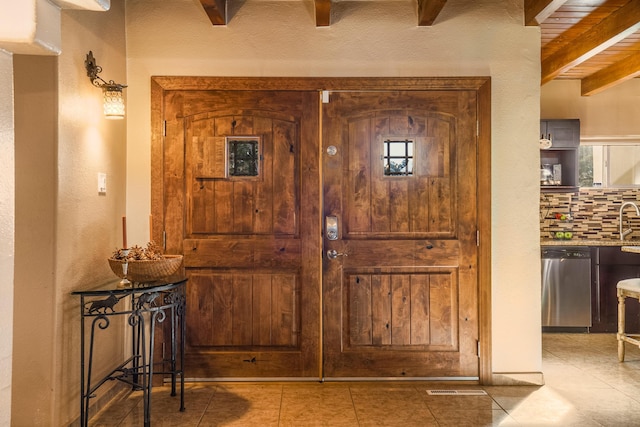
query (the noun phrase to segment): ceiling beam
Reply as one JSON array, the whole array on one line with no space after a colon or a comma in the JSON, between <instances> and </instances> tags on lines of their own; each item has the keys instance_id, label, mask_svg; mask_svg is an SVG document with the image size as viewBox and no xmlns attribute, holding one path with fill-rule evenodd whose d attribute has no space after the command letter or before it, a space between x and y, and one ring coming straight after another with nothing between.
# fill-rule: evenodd
<instances>
[{"instance_id":1,"label":"ceiling beam","mask_svg":"<svg viewBox=\"0 0 640 427\"><path fill-rule=\"evenodd\" d=\"M593 95L624 81L634 78L640 75L640 51L622 60L596 72L589 76L581 80L581 95L586 96Z\"/></svg>"},{"instance_id":2,"label":"ceiling beam","mask_svg":"<svg viewBox=\"0 0 640 427\"><path fill-rule=\"evenodd\" d=\"M564 4L568 0L525 0L524 8L525 24L527 26L536 26L540 24L548 18Z\"/></svg>"},{"instance_id":3,"label":"ceiling beam","mask_svg":"<svg viewBox=\"0 0 640 427\"><path fill-rule=\"evenodd\" d=\"M326 26L330 26L331 8L331 0L314 0L315 5L316 27Z\"/></svg>"},{"instance_id":4,"label":"ceiling beam","mask_svg":"<svg viewBox=\"0 0 640 427\"><path fill-rule=\"evenodd\" d=\"M200 4L201 3L206 13L210 20L213 25L226 25L226 0L200 0Z\"/></svg>"},{"instance_id":5,"label":"ceiling beam","mask_svg":"<svg viewBox=\"0 0 640 427\"><path fill-rule=\"evenodd\" d=\"M564 47L542 61L541 68L541 84L547 83L562 73L583 62L622 40L640 28L640 2L632 1L604 19L578 38L570 42Z\"/></svg>"},{"instance_id":6,"label":"ceiling beam","mask_svg":"<svg viewBox=\"0 0 640 427\"><path fill-rule=\"evenodd\" d=\"M447 0L418 0L418 26L431 26L440 13L446 3Z\"/></svg>"}]
</instances>

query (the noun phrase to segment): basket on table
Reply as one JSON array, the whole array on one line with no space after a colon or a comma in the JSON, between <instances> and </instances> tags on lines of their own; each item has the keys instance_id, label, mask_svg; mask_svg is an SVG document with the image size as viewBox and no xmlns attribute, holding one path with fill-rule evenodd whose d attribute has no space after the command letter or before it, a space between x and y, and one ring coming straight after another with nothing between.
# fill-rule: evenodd
<instances>
[{"instance_id":1,"label":"basket on table","mask_svg":"<svg viewBox=\"0 0 640 427\"><path fill-rule=\"evenodd\" d=\"M145 282L153 282L170 276L179 270L182 261L183 255L164 255L163 258L154 260L129 260L108 258L108 261L112 271L120 278L125 278L123 263L128 262L126 278L131 281L140 283Z\"/></svg>"}]
</instances>

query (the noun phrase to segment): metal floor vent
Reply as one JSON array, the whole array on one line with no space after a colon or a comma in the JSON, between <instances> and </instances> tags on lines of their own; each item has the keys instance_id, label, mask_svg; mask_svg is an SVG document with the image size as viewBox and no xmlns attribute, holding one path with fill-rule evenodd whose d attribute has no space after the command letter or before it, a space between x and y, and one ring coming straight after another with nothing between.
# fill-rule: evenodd
<instances>
[{"instance_id":1,"label":"metal floor vent","mask_svg":"<svg viewBox=\"0 0 640 427\"><path fill-rule=\"evenodd\" d=\"M484 390L448 390L444 389L442 390L427 390L427 395L464 395L468 396L470 395L475 396L488 395Z\"/></svg>"}]
</instances>

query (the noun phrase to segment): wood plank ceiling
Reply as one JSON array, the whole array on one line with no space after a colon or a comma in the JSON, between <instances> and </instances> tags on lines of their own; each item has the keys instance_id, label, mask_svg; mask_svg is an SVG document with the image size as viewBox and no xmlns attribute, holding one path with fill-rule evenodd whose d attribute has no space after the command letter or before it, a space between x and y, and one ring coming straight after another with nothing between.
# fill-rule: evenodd
<instances>
[{"instance_id":1,"label":"wood plank ceiling","mask_svg":"<svg viewBox=\"0 0 640 427\"><path fill-rule=\"evenodd\" d=\"M593 95L622 82L640 75L640 0L524 0L524 26L539 26L541 30L541 85L555 79L581 79L581 92L583 96ZM447 0L416 0L418 8L417 25L422 26L438 25L437 17L446 6ZM227 25L227 0L199 0L213 25ZM331 26L332 0L314 0L315 6L316 26Z\"/></svg>"}]
</instances>

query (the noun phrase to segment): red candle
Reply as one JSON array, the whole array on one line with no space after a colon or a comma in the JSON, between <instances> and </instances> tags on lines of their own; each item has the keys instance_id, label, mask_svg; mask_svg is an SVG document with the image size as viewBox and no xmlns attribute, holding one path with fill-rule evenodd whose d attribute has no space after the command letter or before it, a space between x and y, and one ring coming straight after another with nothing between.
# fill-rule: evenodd
<instances>
[{"instance_id":1,"label":"red candle","mask_svg":"<svg viewBox=\"0 0 640 427\"><path fill-rule=\"evenodd\" d=\"M123 241L123 249L127 249L127 235L126 220L126 216L123 216L122 219L122 223Z\"/></svg>"}]
</instances>

